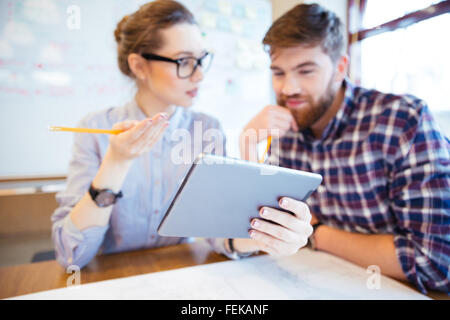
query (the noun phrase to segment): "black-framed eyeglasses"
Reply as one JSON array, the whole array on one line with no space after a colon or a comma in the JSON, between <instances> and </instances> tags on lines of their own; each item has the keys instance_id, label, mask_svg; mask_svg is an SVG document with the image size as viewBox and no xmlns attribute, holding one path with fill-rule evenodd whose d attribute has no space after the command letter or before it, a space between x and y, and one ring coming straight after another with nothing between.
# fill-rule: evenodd
<instances>
[{"instance_id":1,"label":"black-framed eyeglasses","mask_svg":"<svg viewBox=\"0 0 450 320\"><path fill-rule=\"evenodd\" d=\"M209 52L205 52L203 56L199 58L191 57L185 57L177 59L173 59L153 54L149 53L144 53L140 55L147 60L151 60L169 62L177 64L177 76L182 79L188 78L192 76L195 72L198 66L201 66L204 73L208 70L212 62L213 54Z\"/></svg>"}]
</instances>

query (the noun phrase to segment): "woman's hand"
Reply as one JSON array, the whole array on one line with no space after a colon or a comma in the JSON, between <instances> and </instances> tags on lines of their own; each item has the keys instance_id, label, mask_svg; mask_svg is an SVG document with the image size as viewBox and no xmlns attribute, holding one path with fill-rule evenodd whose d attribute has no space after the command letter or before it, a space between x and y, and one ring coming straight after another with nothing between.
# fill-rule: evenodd
<instances>
[{"instance_id":1,"label":"woman's hand","mask_svg":"<svg viewBox=\"0 0 450 320\"><path fill-rule=\"evenodd\" d=\"M159 113L151 119L145 119L141 121L133 121L131 120L117 123L113 126L112 130L124 130L124 132L110 137L110 141L109 150L115 160L122 161L127 161L138 157L150 151L153 146L162 136L169 123L167 114L163 113Z\"/></svg>"},{"instance_id":2,"label":"woman's hand","mask_svg":"<svg viewBox=\"0 0 450 320\"><path fill-rule=\"evenodd\" d=\"M310 223L311 219L311 214L307 205L303 202L290 198L285 197L280 200L280 207L291 213L281 211L274 208L264 207L259 211L262 219L256 218L251 221L252 228L249 232L252 239L235 239L235 249L240 252L263 251L272 255L285 256L295 254L298 250L306 245L309 237L312 233L313 229Z\"/></svg>"}]
</instances>

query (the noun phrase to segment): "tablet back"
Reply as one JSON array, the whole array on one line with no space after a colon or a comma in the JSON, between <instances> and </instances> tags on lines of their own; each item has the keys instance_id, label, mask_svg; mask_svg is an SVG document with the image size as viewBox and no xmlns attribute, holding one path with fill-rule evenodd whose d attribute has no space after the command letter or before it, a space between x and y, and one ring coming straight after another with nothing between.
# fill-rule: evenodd
<instances>
[{"instance_id":1,"label":"tablet back","mask_svg":"<svg viewBox=\"0 0 450 320\"><path fill-rule=\"evenodd\" d=\"M273 207L281 210L278 203L279 199L284 196L304 201L319 185L322 179L320 175L306 172L210 155L202 155L192 166L167 211L158 229L158 233L163 236L191 237L230 238L249 238L248 232L251 219L259 216L259 209L263 206Z\"/></svg>"}]
</instances>

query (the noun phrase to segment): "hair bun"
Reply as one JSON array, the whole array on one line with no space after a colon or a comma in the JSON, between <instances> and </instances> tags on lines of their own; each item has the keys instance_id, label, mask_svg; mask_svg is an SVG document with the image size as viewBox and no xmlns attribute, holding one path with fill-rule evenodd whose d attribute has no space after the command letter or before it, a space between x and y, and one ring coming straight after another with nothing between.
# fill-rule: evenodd
<instances>
[{"instance_id":1,"label":"hair bun","mask_svg":"<svg viewBox=\"0 0 450 320\"><path fill-rule=\"evenodd\" d=\"M121 40L121 37L122 31L124 28L124 26L129 17L128 15L125 15L117 25L116 30L115 28L114 35L117 43L118 41L118 44Z\"/></svg>"}]
</instances>

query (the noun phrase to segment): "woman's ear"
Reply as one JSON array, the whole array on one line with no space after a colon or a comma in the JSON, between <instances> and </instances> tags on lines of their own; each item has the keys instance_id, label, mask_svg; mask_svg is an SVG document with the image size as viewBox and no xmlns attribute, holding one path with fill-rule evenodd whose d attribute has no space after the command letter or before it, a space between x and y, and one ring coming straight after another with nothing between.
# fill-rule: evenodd
<instances>
[{"instance_id":1,"label":"woman's ear","mask_svg":"<svg viewBox=\"0 0 450 320\"><path fill-rule=\"evenodd\" d=\"M146 80L147 76L145 59L139 55L134 53L132 53L128 55L128 64L130 69L137 79L142 81Z\"/></svg>"}]
</instances>

